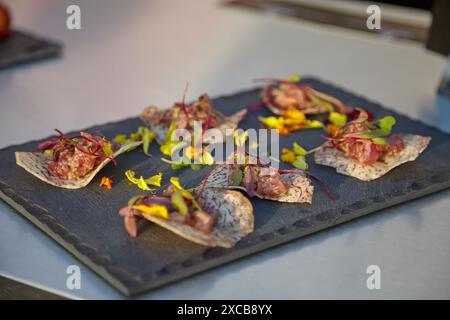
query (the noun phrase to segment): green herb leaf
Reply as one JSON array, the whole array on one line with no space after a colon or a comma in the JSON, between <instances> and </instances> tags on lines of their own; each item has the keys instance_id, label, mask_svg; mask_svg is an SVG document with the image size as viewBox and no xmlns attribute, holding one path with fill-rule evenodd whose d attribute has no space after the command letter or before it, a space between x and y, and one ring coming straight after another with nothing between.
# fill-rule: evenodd
<instances>
[{"instance_id":1,"label":"green herb leaf","mask_svg":"<svg viewBox=\"0 0 450 320\"><path fill-rule=\"evenodd\" d=\"M174 193L173 193L171 197L171 202L174 207L175 207L180 214L184 215L188 214L188 207L185 202L182 193L182 191L178 191Z\"/></svg>"},{"instance_id":2,"label":"green herb leaf","mask_svg":"<svg viewBox=\"0 0 450 320\"><path fill-rule=\"evenodd\" d=\"M120 134L116 136L115 136L113 140L114 141L122 145L127 143L128 142L127 140L127 136L124 134Z\"/></svg>"},{"instance_id":3,"label":"green herb leaf","mask_svg":"<svg viewBox=\"0 0 450 320\"><path fill-rule=\"evenodd\" d=\"M106 156L112 156L113 154L112 148L112 144L110 143L108 143L103 146L103 152L104 152Z\"/></svg>"},{"instance_id":4,"label":"green herb leaf","mask_svg":"<svg viewBox=\"0 0 450 320\"><path fill-rule=\"evenodd\" d=\"M387 116L377 121L377 124L379 127L384 136L390 135L392 128L396 123L396 119L394 117L390 116Z\"/></svg>"},{"instance_id":5,"label":"green herb leaf","mask_svg":"<svg viewBox=\"0 0 450 320\"><path fill-rule=\"evenodd\" d=\"M191 169L194 171L200 171L202 167L200 164L191 164Z\"/></svg>"},{"instance_id":6,"label":"green herb leaf","mask_svg":"<svg viewBox=\"0 0 450 320\"><path fill-rule=\"evenodd\" d=\"M239 169L235 171L233 175L233 185L235 186L239 186L241 183L243 178L243 174L242 170L239 170Z\"/></svg>"},{"instance_id":7,"label":"green herb leaf","mask_svg":"<svg viewBox=\"0 0 450 320\"><path fill-rule=\"evenodd\" d=\"M305 129L314 129L323 128L324 126L323 122L322 122L318 120L308 120L308 122L306 126L305 125Z\"/></svg>"},{"instance_id":8,"label":"green herb leaf","mask_svg":"<svg viewBox=\"0 0 450 320\"><path fill-rule=\"evenodd\" d=\"M295 160L292 164L295 167L302 170L307 170L308 168L308 164L307 164L305 156L298 155Z\"/></svg>"},{"instance_id":9,"label":"green herb leaf","mask_svg":"<svg viewBox=\"0 0 450 320\"><path fill-rule=\"evenodd\" d=\"M372 138L371 141L375 144L382 145L387 144L387 142L385 138L380 137L378 138Z\"/></svg>"},{"instance_id":10,"label":"green herb leaf","mask_svg":"<svg viewBox=\"0 0 450 320\"><path fill-rule=\"evenodd\" d=\"M143 150L144 154L148 155L149 153L148 154L150 144L151 144L156 136L156 134L148 128L144 127L140 127L140 128L144 128L142 130L141 136L142 135L143 146Z\"/></svg>"},{"instance_id":11,"label":"green herb leaf","mask_svg":"<svg viewBox=\"0 0 450 320\"><path fill-rule=\"evenodd\" d=\"M286 80L287 82L296 83L300 82L301 78L300 75L293 75L289 77Z\"/></svg>"},{"instance_id":12,"label":"green herb leaf","mask_svg":"<svg viewBox=\"0 0 450 320\"><path fill-rule=\"evenodd\" d=\"M296 155L305 156L308 154L308 150L307 152L305 149L295 142L293 144L293 150Z\"/></svg>"},{"instance_id":13,"label":"green herb leaf","mask_svg":"<svg viewBox=\"0 0 450 320\"><path fill-rule=\"evenodd\" d=\"M322 100L314 96L310 96L310 100L315 104L324 108L328 111L326 112L334 112L334 108L332 104L328 102Z\"/></svg>"},{"instance_id":14,"label":"green herb leaf","mask_svg":"<svg viewBox=\"0 0 450 320\"><path fill-rule=\"evenodd\" d=\"M344 114L336 112L331 112L328 119L332 124L338 126L342 126L346 124L347 122L347 116Z\"/></svg>"}]
</instances>

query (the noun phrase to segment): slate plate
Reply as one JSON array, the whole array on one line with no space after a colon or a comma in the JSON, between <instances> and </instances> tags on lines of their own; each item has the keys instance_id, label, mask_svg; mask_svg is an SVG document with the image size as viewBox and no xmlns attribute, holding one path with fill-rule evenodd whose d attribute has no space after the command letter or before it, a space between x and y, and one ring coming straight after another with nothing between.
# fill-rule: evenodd
<instances>
[{"instance_id":1,"label":"slate plate","mask_svg":"<svg viewBox=\"0 0 450 320\"><path fill-rule=\"evenodd\" d=\"M322 178L339 198L335 203L328 199L323 190L317 185L313 205L284 204L256 199L252 200L255 212L255 232L244 239L233 249L209 249L189 242L153 224L142 221L139 238L133 239L124 232L122 219L116 212L139 190L128 185L124 175L125 169L133 169L140 175L150 175L160 171L164 172L164 188L174 173L169 167L161 162L157 146L151 148L152 158L148 158L140 152L133 152L120 157L118 166L108 165L89 186L81 190L65 190L52 187L38 180L14 164L14 151L34 149L38 141L9 147L0 151L0 196L7 202L116 288L127 295L140 293L265 249L391 206L450 187L450 136L435 129L392 112L375 103L333 86L311 78L304 80L316 88L337 97L349 105L365 107L376 116L394 115L398 120L395 132L410 132L434 137L429 147L418 159L393 170L381 179L371 182L365 182L334 173L334 169L311 164L312 173ZM214 99L215 106L226 114L230 114L247 105L259 101L259 91L255 89L233 95ZM136 117L118 122L97 126L86 130L99 130L109 137L122 133L132 133L141 122ZM321 144L320 131L309 130L297 133L281 141L282 146L290 146L293 141L300 141L307 149ZM176 173L184 184L191 186L197 185L209 169L197 172L187 169ZM257 114L269 115L265 109L258 112L252 112L242 124L243 128L258 127ZM112 177L115 186L109 191L97 187L103 175Z\"/></svg>"},{"instance_id":2,"label":"slate plate","mask_svg":"<svg viewBox=\"0 0 450 320\"><path fill-rule=\"evenodd\" d=\"M60 55L61 51L61 45L39 38L33 35L27 34L17 31L12 31L10 36L6 39L0 40L0 69L6 68L15 65L56 56Z\"/></svg>"}]
</instances>

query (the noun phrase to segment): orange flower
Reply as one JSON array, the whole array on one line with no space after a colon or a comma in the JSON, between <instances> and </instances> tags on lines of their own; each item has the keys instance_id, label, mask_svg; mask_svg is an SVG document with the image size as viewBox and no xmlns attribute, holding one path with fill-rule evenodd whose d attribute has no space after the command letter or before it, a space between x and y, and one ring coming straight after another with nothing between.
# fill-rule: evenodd
<instances>
[{"instance_id":1,"label":"orange flower","mask_svg":"<svg viewBox=\"0 0 450 320\"><path fill-rule=\"evenodd\" d=\"M326 126L326 130L331 136L335 136L341 127L333 124L329 124Z\"/></svg>"},{"instance_id":2,"label":"orange flower","mask_svg":"<svg viewBox=\"0 0 450 320\"><path fill-rule=\"evenodd\" d=\"M99 186L101 187L104 186L109 190L112 188L112 182L113 182L110 178L106 177L102 177L101 182Z\"/></svg>"}]
</instances>

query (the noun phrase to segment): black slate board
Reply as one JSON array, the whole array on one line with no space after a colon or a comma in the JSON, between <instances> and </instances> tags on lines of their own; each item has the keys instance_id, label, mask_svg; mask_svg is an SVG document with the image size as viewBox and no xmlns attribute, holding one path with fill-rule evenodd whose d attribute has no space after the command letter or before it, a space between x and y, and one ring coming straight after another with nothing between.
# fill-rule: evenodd
<instances>
[{"instance_id":1,"label":"black slate board","mask_svg":"<svg viewBox=\"0 0 450 320\"><path fill-rule=\"evenodd\" d=\"M0 195L3 199L124 294L129 295L140 293L265 249L391 206L450 187L450 136L430 127L397 114L356 95L317 80L309 78L304 81L350 105L364 107L377 116L394 115L397 119L396 131L433 136L433 140L427 150L414 162L408 163L392 171L382 178L372 182L365 182L334 173L334 169L311 164L312 173L322 178L340 199L334 202L329 200L322 189L316 185L313 205L286 204L256 199L252 200L255 212L255 231L243 240L233 249L212 249L193 244L155 225L142 221L139 238L133 239L124 232L122 218L117 215L118 209L125 205L129 197L139 193L137 188L130 187L124 177L125 169L134 169L138 175L150 175L160 171L164 172L164 188L173 172L167 165L161 163L157 145L150 148L154 157L149 159L140 152L133 152L120 157L118 167L108 165L89 186L81 190L70 190L58 189L45 184L15 165L14 151L34 149L38 141L9 147L0 151ZM226 114L230 114L245 106L259 101L259 91L255 89L233 95L214 99L215 106ZM141 122L136 117L118 122L97 126L86 130L99 130L109 137L122 133L131 133ZM296 133L290 137L282 139L281 144L287 147L294 141L300 141L307 149L321 144L320 131L310 130ZM174 173L188 186L196 186L209 169L196 172L187 169ZM257 112L251 112L246 120L241 124L242 128L258 127L257 114L269 115L265 109ZM111 176L115 183L111 191L98 188L100 177Z\"/></svg>"},{"instance_id":2,"label":"black slate board","mask_svg":"<svg viewBox=\"0 0 450 320\"><path fill-rule=\"evenodd\" d=\"M61 46L53 42L36 37L36 36L17 31L12 31L9 37L5 39L0 39L0 69L10 67L15 65L56 56L60 55L61 51Z\"/></svg>"}]
</instances>

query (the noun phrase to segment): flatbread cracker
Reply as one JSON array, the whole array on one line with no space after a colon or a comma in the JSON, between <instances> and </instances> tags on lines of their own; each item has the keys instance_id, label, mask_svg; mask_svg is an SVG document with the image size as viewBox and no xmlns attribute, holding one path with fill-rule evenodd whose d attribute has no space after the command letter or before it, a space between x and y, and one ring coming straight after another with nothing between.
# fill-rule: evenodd
<instances>
[{"instance_id":1,"label":"flatbread cracker","mask_svg":"<svg viewBox=\"0 0 450 320\"><path fill-rule=\"evenodd\" d=\"M255 190L255 195L260 198L274 201L296 203L307 203L311 204L313 199L314 186L312 185L310 180L306 177L304 173L299 171L298 173L283 174L282 176L288 187L288 191L278 197L274 198L269 197L258 194ZM205 184L205 188L212 188L216 187L246 191L246 187L240 186L230 185L228 177L229 175L229 165L217 165L209 175Z\"/></svg>"},{"instance_id":2,"label":"flatbread cracker","mask_svg":"<svg viewBox=\"0 0 450 320\"><path fill-rule=\"evenodd\" d=\"M281 115L287 111L289 109L282 109L278 107L274 104L272 102L272 98L270 94L270 87L268 87L261 90L261 98L265 106L273 113L277 115ZM323 106L315 105L312 104L311 106L303 109L297 109L300 111L304 113L305 114L317 114L326 113L327 109Z\"/></svg>"},{"instance_id":3,"label":"flatbread cracker","mask_svg":"<svg viewBox=\"0 0 450 320\"><path fill-rule=\"evenodd\" d=\"M141 119L156 135L155 139L159 145L164 143L167 133L169 129L169 125L163 125L157 122L151 120L156 118L156 114L163 112L162 110L154 106L150 106L145 108L140 117ZM226 135L226 130L231 129L233 130L237 128L239 123L245 116L247 112L246 108L235 113L230 116L226 116L220 112L216 110L212 111L219 121L219 126L215 128L222 132L223 137L227 136ZM224 141L216 141L216 143L220 143ZM203 142L207 143L210 141L205 141Z\"/></svg>"},{"instance_id":4,"label":"flatbread cracker","mask_svg":"<svg viewBox=\"0 0 450 320\"><path fill-rule=\"evenodd\" d=\"M405 144L405 148L394 156L389 157L383 162L379 161L372 165L365 165L353 159L348 158L344 153L334 148L322 148L315 152L314 157L315 163L336 168L336 172L366 181L370 181L381 177L394 168L404 163L415 160L427 147L432 137L409 134L405 134L401 136ZM331 142L327 142L323 146L331 146Z\"/></svg>"},{"instance_id":5,"label":"flatbread cracker","mask_svg":"<svg viewBox=\"0 0 450 320\"><path fill-rule=\"evenodd\" d=\"M79 180L65 180L52 175L48 169L48 156L41 152L15 152L16 164L20 166L39 179L51 185L62 188L73 189L78 189L87 186L98 172L112 160L110 159L105 159L91 172ZM123 145L115 152L113 154L114 158L131 148L139 146L143 142L139 141Z\"/></svg>"},{"instance_id":6,"label":"flatbread cracker","mask_svg":"<svg viewBox=\"0 0 450 320\"><path fill-rule=\"evenodd\" d=\"M198 244L210 247L216 247L231 248L241 239L254 231L254 218L252 205L248 199L239 192L235 191L215 188L204 189L197 201L204 211L216 215L217 219L213 228L209 234L205 233L185 224L179 222L168 220L152 215L141 213L145 219L155 223L164 228L186 239Z\"/></svg>"}]
</instances>

